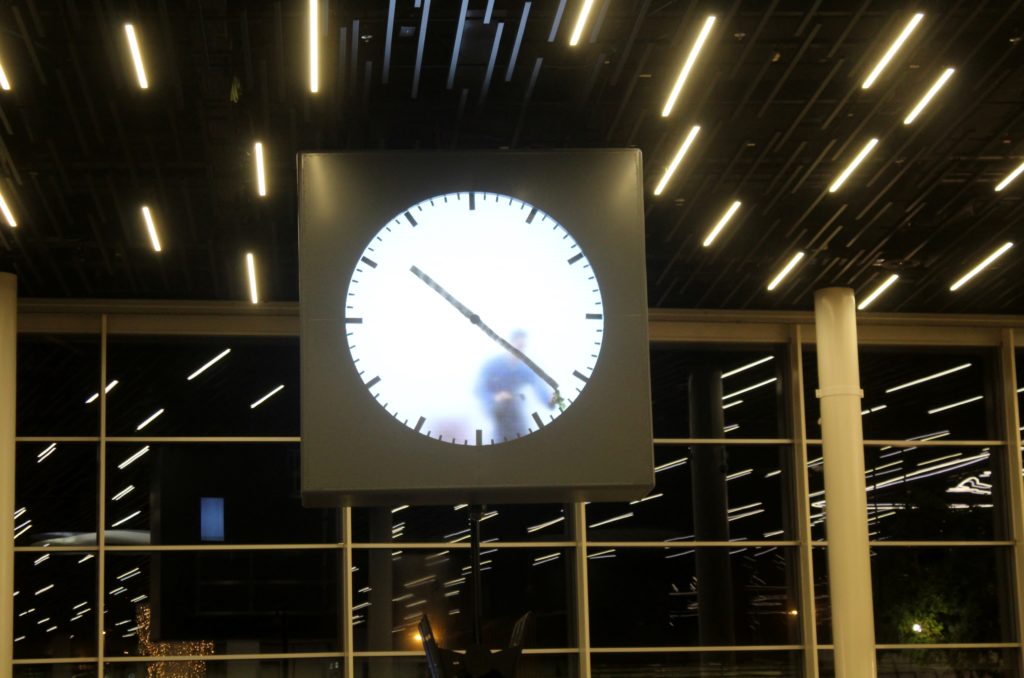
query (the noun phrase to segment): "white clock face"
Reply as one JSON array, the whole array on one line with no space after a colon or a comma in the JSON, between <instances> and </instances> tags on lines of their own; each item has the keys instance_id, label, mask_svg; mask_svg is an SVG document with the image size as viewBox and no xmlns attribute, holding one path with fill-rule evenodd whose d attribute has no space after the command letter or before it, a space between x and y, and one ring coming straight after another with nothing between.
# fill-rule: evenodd
<instances>
[{"instance_id":1,"label":"white clock face","mask_svg":"<svg viewBox=\"0 0 1024 678\"><path fill-rule=\"evenodd\" d=\"M383 226L366 247L352 275L347 292L345 318L348 343L355 368L372 396L400 423L421 434L457 445L496 445L536 432L549 425L582 394L600 356L604 323L603 306L598 282L587 258L567 229L541 210L517 198L492 193L466 192L440 195L408 207Z\"/></svg>"}]
</instances>

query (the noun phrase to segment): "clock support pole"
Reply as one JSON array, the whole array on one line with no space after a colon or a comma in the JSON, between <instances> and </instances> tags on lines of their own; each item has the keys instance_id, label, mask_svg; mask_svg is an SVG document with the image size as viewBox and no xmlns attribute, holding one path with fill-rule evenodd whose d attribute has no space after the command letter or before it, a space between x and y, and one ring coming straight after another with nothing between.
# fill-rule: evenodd
<instances>
[{"instance_id":1,"label":"clock support pole","mask_svg":"<svg viewBox=\"0 0 1024 678\"><path fill-rule=\"evenodd\" d=\"M482 644L482 593L480 543L480 518L487 507L480 505L472 505L469 509L470 530L471 538L471 582L473 594L472 620L473 626L473 643L478 646Z\"/></svg>"}]
</instances>

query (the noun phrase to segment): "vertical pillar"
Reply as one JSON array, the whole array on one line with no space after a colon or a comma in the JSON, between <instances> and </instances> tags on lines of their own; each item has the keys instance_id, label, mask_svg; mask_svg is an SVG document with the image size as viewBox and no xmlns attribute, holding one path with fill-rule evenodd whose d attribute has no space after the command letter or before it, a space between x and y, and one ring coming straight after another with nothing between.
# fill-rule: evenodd
<instances>
[{"instance_id":1,"label":"vertical pillar","mask_svg":"<svg viewBox=\"0 0 1024 678\"><path fill-rule=\"evenodd\" d=\"M390 549L368 549L368 580L370 588L368 599L370 606L365 609L368 649L375 650L393 650L394 635L393 631L393 565ZM391 510L387 507L376 507L366 509L369 514L369 537L371 543L387 543L393 541L392 532L393 523ZM390 658L378 657L370 664L369 677L374 678L386 678L392 676L395 668Z\"/></svg>"},{"instance_id":2,"label":"vertical pillar","mask_svg":"<svg viewBox=\"0 0 1024 678\"><path fill-rule=\"evenodd\" d=\"M696 552L696 564L699 630L700 644L704 646L722 646L734 644L734 610L730 556L728 548L698 548ZM691 451L691 472L694 525L694 537L696 541L729 542L727 479L728 469L724 445L692 446ZM724 438L724 412L722 406L722 382L720 369L696 366L691 373L689 380L689 417L691 438Z\"/></svg>"},{"instance_id":3,"label":"vertical pillar","mask_svg":"<svg viewBox=\"0 0 1024 678\"><path fill-rule=\"evenodd\" d=\"M826 288L815 292L815 316L819 381L817 396L820 401L825 484L826 518L835 669L836 678L873 678L877 675L867 515L861 402L854 294L850 288Z\"/></svg>"},{"instance_id":4,"label":"vertical pillar","mask_svg":"<svg viewBox=\"0 0 1024 678\"><path fill-rule=\"evenodd\" d=\"M0 677L4 678L13 675L14 584L14 527L13 516L15 509L15 435L17 308L17 278L11 273L0 273L0 630Z\"/></svg>"}]
</instances>

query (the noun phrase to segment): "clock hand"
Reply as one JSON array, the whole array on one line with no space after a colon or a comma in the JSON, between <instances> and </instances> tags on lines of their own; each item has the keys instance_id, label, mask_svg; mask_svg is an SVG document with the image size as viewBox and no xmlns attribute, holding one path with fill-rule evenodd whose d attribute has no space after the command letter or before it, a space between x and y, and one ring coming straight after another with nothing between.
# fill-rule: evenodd
<instances>
[{"instance_id":1,"label":"clock hand","mask_svg":"<svg viewBox=\"0 0 1024 678\"><path fill-rule=\"evenodd\" d=\"M414 265L410 267L411 272L450 303L472 323L481 329L484 333L525 364L553 389L557 396L559 387L556 381L520 350L500 336L481 320L479 315L475 314L467 307L456 299L428 275Z\"/></svg>"}]
</instances>

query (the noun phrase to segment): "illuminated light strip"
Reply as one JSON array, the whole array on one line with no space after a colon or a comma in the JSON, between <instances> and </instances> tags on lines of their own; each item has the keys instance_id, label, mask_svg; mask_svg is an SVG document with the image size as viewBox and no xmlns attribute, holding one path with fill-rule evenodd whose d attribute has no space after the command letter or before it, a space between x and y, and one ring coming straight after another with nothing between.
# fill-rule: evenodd
<instances>
[{"instance_id":1,"label":"illuminated light strip","mask_svg":"<svg viewBox=\"0 0 1024 678\"><path fill-rule=\"evenodd\" d=\"M891 393L935 379L972 367L972 363L967 363L949 369L908 382L886 389L885 393Z\"/></svg>"},{"instance_id":2,"label":"illuminated light strip","mask_svg":"<svg viewBox=\"0 0 1024 678\"><path fill-rule=\"evenodd\" d=\"M591 529L607 525L611 523L630 518L635 516L633 512L627 512L629 513L622 514L590 525L589 527Z\"/></svg>"},{"instance_id":3,"label":"illuminated light strip","mask_svg":"<svg viewBox=\"0 0 1024 678\"><path fill-rule=\"evenodd\" d=\"M1006 242L967 273L958 280L950 287L950 291L955 291L961 287L1001 256L1013 246L1013 242Z\"/></svg>"},{"instance_id":4,"label":"illuminated light strip","mask_svg":"<svg viewBox=\"0 0 1024 678\"><path fill-rule=\"evenodd\" d=\"M727 481L737 479L751 475L754 469L746 469L727 475L726 478Z\"/></svg>"},{"instance_id":5,"label":"illuminated light strip","mask_svg":"<svg viewBox=\"0 0 1024 678\"><path fill-rule=\"evenodd\" d=\"M161 252L162 248L155 224L148 206L143 206L141 209L153 250L157 252Z\"/></svg>"},{"instance_id":6,"label":"illuminated light strip","mask_svg":"<svg viewBox=\"0 0 1024 678\"><path fill-rule=\"evenodd\" d=\"M30 520L15 528L15 532L13 538L15 540L30 530L32 526L32 521Z\"/></svg>"},{"instance_id":7,"label":"illuminated light strip","mask_svg":"<svg viewBox=\"0 0 1024 678\"><path fill-rule=\"evenodd\" d=\"M131 55L135 69L139 86L142 89L149 89L148 80L146 74L140 49L133 25L127 22L124 27Z\"/></svg>"},{"instance_id":8,"label":"illuminated light strip","mask_svg":"<svg viewBox=\"0 0 1024 678\"><path fill-rule=\"evenodd\" d=\"M722 409L724 410L743 403L743 399L728 403L723 404Z\"/></svg>"},{"instance_id":9,"label":"illuminated light strip","mask_svg":"<svg viewBox=\"0 0 1024 678\"><path fill-rule=\"evenodd\" d=\"M40 463L53 453L57 447L57 443L52 443L37 455L37 463Z\"/></svg>"},{"instance_id":10,"label":"illuminated light strip","mask_svg":"<svg viewBox=\"0 0 1024 678\"><path fill-rule=\"evenodd\" d=\"M732 432L739 429L741 425L737 424L732 424L724 427L723 432L723 433L727 433Z\"/></svg>"},{"instance_id":11,"label":"illuminated light strip","mask_svg":"<svg viewBox=\"0 0 1024 678\"><path fill-rule=\"evenodd\" d=\"M588 559L599 559L611 557L615 556L616 549L613 548L593 553L588 555Z\"/></svg>"},{"instance_id":12,"label":"illuminated light strip","mask_svg":"<svg viewBox=\"0 0 1024 678\"><path fill-rule=\"evenodd\" d=\"M150 450L150 446L146 445L117 466L121 470L122 470L144 455Z\"/></svg>"},{"instance_id":13,"label":"illuminated light strip","mask_svg":"<svg viewBox=\"0 0 1024 678\"><path fill-rule=\"evenodd\" d=\"M111 525L112 528L117 527L125 523L141 514L141 509L128 515L116 522Z\"/></svg>"},{"instance_id":14,"label":"illuminated light strip","mask_svg":"<svg viewBox=\"0 0 1024 678\"><path fill-rule=\"evenodd\" d=\"M863 416L880 411L888 408L885 404L862 410L861 415Z\"/></svg>"},{"instance_id":15,"label":"illuminated light strip","mask_svg":"<svg viewBox=\"0 0 1024 678\"><path fill-rule=\"evenodd\" d=\"M371 603L367 601L359 604L352 607L353 612L370 607Z\"/></svg>"},{"instance_id":16,"label":"illuminated light strip","mask_svg":"<svg viewBox=\"0 0 1024 678\"><path fill-rule=\"evenodd\" d=\"M88 601L83 601L80 603L75 605L72 609L78 609L84 606L88 605Z\"/></svg>"},{"instance_id":17,"label":"illuminated light strip","mask_svg":"<svg viewBox=\"0 0 1024 678\"><path fill-rule=\"evenodd\" d=\"M557 518L537 525L531 526L527 528L527 533L532 533L540 530L554 525L564 521L566 517L562 516Z\"/></svg>"},{"instance_id":18,"label":"illuminated light strip","mask_svg":"<svg viewBox=\"0 0 1024 678\"><path fill-rule=\"evenodd\" d=\"M727 400L736 396L775 382L777 381L777 377L774 377L744 388L730 394L723 396L722 401Z\"/></svg>"},{"instance_id":19,"label":"illuminated light strip","mask_svg":"<svg viewBox=\"0 0 1024 678\"><path fill-rule=\"evenodd\" d=\"M876 138L871 138L865 145L828 189L830 193L836 192L877 145L879 140Z\"/></svg>"},{"instance_id":20,"label":"illuminated light strip","mask_svg":"<svg viewBox=\"0 0 1024 678\"><path fill-rule=\"evenodd\" d=\"M105 387L104 392L109 394L111 390L119 384L119 380L114 379ZM90 396L85 402L86 404L90 404L99 398L99 393L97 392Z\"/></svg>"},{"instance_id":21,"label":"illuminated light strip","mask_svg":"<svg viewBox=\"0 0 1024 678\"><path fill-rule=\"evenodd\" d=\"M780 470L774 470L765 474L764 477L766 479L776 476L781 475L782 471Z\"/></svg>"},{"instance_id":22,"label":"illuminated light strip","mask_svg":"<svg viewBox=\"0 0 1024 678\"><path fill-rule=\"evenodd\" d=\"M727 509L727 513L734 513L751 509L756 508L763 505L763 502L754 502L754 503Z\"/></svg>"},{"instance_id":23,"label":"illuminated light strip","mask_svg":"<svg viewBox=\"0 0 1024 678\"><path fill-rule=\"evenodd\" d=\"M727 518L728 522L731 522L766 512L765 509L762 508L754 510L748 512L732 515Z\"/></svg>"},{"instance_id":24,"label":"illuminated light strip","mask_svg":"<svg viewBox=\"0 0 1024 678\"><path fill-rule=\"evenodd\" d=\"M15 511L13 516L14 520L16 520L27 511L27 507L21 507Z\"/></svg>"},{"instance_id":25,"label":"illuminated light strip","mask_svg":"<svg viewBox=\"0 0 1024 678\"><path fill-rule=\"evenodd\" d=\"M130 601L133 603L137 603L148 598L149 597L145 594L140 594L142 595L137 596Z\"/></svg>"},{"instance_id":26,"label":"illuminated light strip","mask_svg":"<svg viewBox=\"0 0 1024 678\"><path fill-rule=\"evenodd\" d=\"M910 438L907 440L925 441L929 441L949 436L950 434L950 430L944 430L934 433L924 434Z\"/></svg>"},{"instance_id":27,"label":"illuminated light strip","mask_svg":"<svg viewBox=\"0 0 1024 678\"><path fill-rule=\"evenodd\" d=\"M206 370L212 366L231 352L231 348L227 348L208 362L200 367L187 378L188 382L201 375Z\"/></svg>"},{"instance_id":28,"label":"illuminated light strip","mask_svg":"<svg viewBox=\"0 0 1024 678\"><path fill-rule=\"evenodd\" d=\"M254 147L256 164L258 196L265 197L267 193L266 190L266 184L264 168L263 146L261 142L256 142Z\"/></svg>"},{"instance_id":29,"label":"illuminated light strip","mask_svg":"<svg viewBox=\"0 0 1024 678\"><path fill-rule=\"evenodd\" d=\"M868 487L868 492L878 489L883 489L897 483L916 480L934 476L938 471L949 472L971 465L979 461L989 458L990 454L986 452L972 457L953 460L931 467L919 469L903 476L892 478Z\"/></svg>"},{"instance_id":30,"label":"illuminated light strip","mask_svg":"<svg viewBox=\"0 0 1024 678\"><path fill-rule=\"evenodd\" d=\"M878 62L865 80L862 85L862 89L869 89L924 17L923 13L916 13L910 20L896 39Z\"/></svg>"},{"instance_id":31,"label":"illuminated light strip","mask_svg":"<svg viewBox=\"0 0 1024 678\"><path fill-rule=\"evenodd\" d=\"M1002 191L1005 188L1024 171L1024 162L1023 162L997 185L994 190L998 192ZM10 219L7 220L10 224ZM6 210L5 215L6 217Z\"/></svg>"},{"instance_id":32,"label":"illuminated light strip","mask_svg":"<svg viewBox=\"0 0 1024 678\"><path fill-rule=\"evenodd\" d=\"M318 4L319 0L309 0L309 45L310 91L316 94L319 90L318 44L319 23L318 18Z\"/></svg>"},{"instance_id":33,"label":"illuminated light strip","mask_svg":"<svg viewBox=\"0 0 1024 678\"><path fill-rule=\"evenodd\" d=\"M947 68L939 77L904 120L904 125L910 125L914 121L924 108L938 92L954 73L955 69L951 68Z\"/></svg>"},{"instance_id":34,"label":"illuminated light strip","mask_svg":"<svg viewBox=\"0 0 1024 678\"><path fill-rule=\"evenodd\" d=\"M93 554L87 554L76 563L81 564L82 564L95 557L95 555Z\"/></svg>"},{"instance_id":35,"label":"illuminated light strip","mask_svg":"<svg viewBox=\"0 0 1024 678\"><path fill-rule=\"evenodd\" d=\"M141 569L138 567L136 567L117 576L116 578L121 581L124 581L128 579L141 574Z\"/></svg>"},{"instance_id":36,"label":"illuminated light strip","mask_svg":"<svg viewBox=\"0 0 1024 678\"><path fill-rule=\"evenodd\" d=\"M50 584L36 591L34 595L37 596L54 588L55 584Z\"/></svg>"},{"instance_id":37,"label":"illuminated light strip","mask_svg":"<svg viewBox=\"0 0 1024 678\"><path fill-rule=\"evenodd\" d=\"M136 431L141 430L147 426L164 413L164 408L161 408L146 419L138 425Z\"/></svg>"},{"instance_id":38,"label":"illuminated light strip","mask_svg":"<svg viewBox=\"0 0 1024 678\"><path fill-rule=\"evenodd\" d=\"M671 469L688 463L688 458L684 457L655 467L655 473Z\"/></svg>"},{"instance_id":39,"label":"illuminated light strip","mask_svg":"<svg viewBox=\"0 0 1024 678\"><path fill-rule=\"evenodd\" d=\"M982 395L981 395L960 401L935 408L928 410L929 415L944 411L963 405L978 401L983 399Z\"/></svg>"},{"instance_id":40,"label":"illuminated light strip","mask_svg":"<svg viewBox=\"0 0 1024 678\"><path fill-rule=\"evenodd\" d=\"M250 409L254 409L276 394L282 390L285 386L283 384L278 386L262 397L250 405Z\"/></svg>"},{"instance_id":41,"label":"illuminated light strip","mask_svg":"<svg viewBox=\"0 0 1024 678\"><path fill-rule=\"evenodd\" d=\"M0 87L5 91L11 91L11 86L4 69L0 64Z\"/></svg>"},{"instance_id":42,"label":"illuminated light strip","mask_svg":"<svg viewBox=\"0 0 1024 678\"><path fill-rule=\"evenodd\" d=\"M17 615L20 617L22 617L35 611L35 608L29 608L29 609L22 612Z\"/></svg>"},{"instance_id":43,"label":"illuminated light strip","mask_svg":"<svg viewBox=\"0 0 1024 678\"><path fill-rule=\"evenodd\" d=\"M916 466L920 467L925 466L938 462L956 458L961 457L963 453L961 452L957 452L952 454L940 457L917 463Z\"/></svg>"},{"instance_id":44,"label":"illuminated light strip","mask_svg":"<svg viewBox=\"0 0 1024 678\"><path fill-rule=\"evenodd\" d=\"M663 497L663 493L658 493L656 494L650 495L637 500L631 501L629 505L636 505L651 500Z\"/></svg>"},{"instance_id":45,"label":"illuminated light strip","mask_svg":"<svg viewBox=\"0 0 1024 678\"><path fill-rule=\"evenodd\" d=\"M559 552L552 553L537 557L534 560L535 564L544 561L555 559L561 557L562 554Z\"/></svg>"},{"instance_id":46,"label":"illuminated light strip","mask_svg":"<svg viewBox=\"0 0 1024 678\"><path fill-rule=\"evenodd\" d=\"M703 246L706 247L710 246L732 217L741 205L741 201L734 201L728 209L723 215L703 241Z\"/></svg>"},{"instance_id":47,"label":"illuminated light strip","mask_svg":"<svg viewBox=\"0 0 1024 678\"><path fill-rule=\"evenodd\" d=\"M410 507L410 505L402 505L392 509L391 512L393 514L397 513Z\"/></svg>"},{"instance_id":48,"label":"illuminated light strip","mask_svg":"<svg viewBox=\"0 0 1024 678\"><path fill-rule=\"evenodd\" d=\"M774 356L768 356L722 374L720 378L724 379L730 377L757 366L765 363L774 359Z\"/></svg>"},{"instance_id":49,"label":"illuminated light strip","mask_svg":"<svg viewBox=\"0 0 1024 678\"><path fill-rule=\"evenodd\" d=\"M575 46L578 44L587 20L595 0L584 0L582 5L573 30L570 37L569 46Z\"/></svg>"},{"instance_id":50,"label":"illuminated light strip","mask_svg":"<svg viewBox=\"0 0 1024 678\"><path fill-rule=\"evenodd\" d=\"M675 172L694 140L700 130L700 126L694 125L690 130L654 190L653 194L657 196L661 195L668 182Z\"/></svg>"},{"instance_id":51,"label":"illuminated light strip","mask_svg":"<svg viewBox=\"0 0 1024 678\"><path fill-rule=\"evenodd\" d=\"M466 582L466 577L462 577L447 581L442 585L447 588L460 585Z\"/></svg>"},{"instance_id":52,"label":"illuminated light strip","mask_svg":"<svg viewBox=\"0 0 1024 678\"><path fill-rule=\"evenodd\" d=\"M251 252L246 254L246 261L251 303L256 304L259 300L254 257Z\"/></svg>"},{"instance_id":53,"label":"illuminated light strip","mask_svg":"<svg viewBox=\"0 0 1024 678\"><path fill-rule=\"evenodd\" d=\"M2 193L0 193L0 212L2 212L5 220L10 227L17 227L17 223L12 212L9 207Z\"/></svg>"},{"instance_id":54,"label":"illuminated light strip","mask_svg":"<svg viewBox=\"0 0 1024 678\"><path fill-rule=\"evenodd\" d=\"M405 588L414 588L430 583L436 579L436 575L428 575L423 577L406 582L404 585Z\"/></svg>"},{"instance_id":55,"label":"illuminated light strip","mask_svg":"<svg viewBox=\"0 0 1024 678\"><path fill-rule=\"evenodd\" d=\"M127 592L127 588L122 586L123 587L118 587L108 592L110 596L111 595L119 595L123 593Z\"/></svg>"},{"instance_id":56,"label":"illuminated light strip","mask_svg":"<svg viewBox=\"0 0 1024 678\"><path fill-rule=\"evenodd\" d=\"M800 251L795 254L775 278L771 281L767 287L768 291L773 291L805 256L804 252Z\"/></svg>"},{"instance_id":57,"label":"illuminated light strip","mask_svg":"<svg viewBox=\"0 0 1024 678\"><path fill-rule=\"evenodd\" d=\"M670 115L673 108L689 74L716 20L715 15L709 15L705 21L684 63L662 110L662 118Z\"/></svg>"},{"instance_id":58,"label":"illuminated light strip","mask_svg":"<svg viewBox=\"0 0 1024 678\"><path fill-rule=\"evenodd\" d=\"M463 509L468 508L468 504L458 504L454 506L453 505L453 510L457 511Z\"/></svg>"},{"instance_id":59,"label":"illuminated light strip","mask_svg":"<svg viewBox=\"0 0 1024 678\"><path fill-rule=\"evenodd\" d=\"M45 554L34 560L34 566L37 566L43 562L44 562L50 558L50 554Z\"/></svg>"},{"instance_id":60,"label":"illuminated light strip","mask_svg":"<svg viewBox=\"0 0 1024 678\"><path fill-rule=\"evenodd\" d=\"M857 310L864 310L878 297L900 278L898 274L892 274L884 281L879 285L857 306Z\"/></svg>"}]
</instances>

